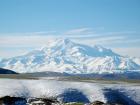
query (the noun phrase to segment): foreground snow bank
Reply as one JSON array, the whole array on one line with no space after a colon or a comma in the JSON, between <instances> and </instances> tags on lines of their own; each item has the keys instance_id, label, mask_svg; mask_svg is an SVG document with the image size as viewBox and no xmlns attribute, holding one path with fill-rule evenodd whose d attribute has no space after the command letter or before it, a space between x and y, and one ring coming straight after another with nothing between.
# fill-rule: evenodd
<instances>
[{"instance_id":1,"label":"foreground snow bank","mask_svg":"<svg viewBox=\"0 0 140 105\"><path fill-rule=\"evenodd\" d=\"M7 96L26 97L24 98L37 97L57 97L61 100L63 93L69 93L65 91L70 91L73 89L79 91L83 95L91 102L98 100L105 102L107 102L110 100L114 100L117 98L120 98L124 100L130 100L130 103L136 103L140 104L140 85L124 84L106 84L94 83L76 82L71 82L51 80L25 80L7 79L0 79L0 97ZM109 95L113 95L115 97L114 99L109 97ZM118 96L119 94L119 97Z\"/></svg>"}]
</instances>

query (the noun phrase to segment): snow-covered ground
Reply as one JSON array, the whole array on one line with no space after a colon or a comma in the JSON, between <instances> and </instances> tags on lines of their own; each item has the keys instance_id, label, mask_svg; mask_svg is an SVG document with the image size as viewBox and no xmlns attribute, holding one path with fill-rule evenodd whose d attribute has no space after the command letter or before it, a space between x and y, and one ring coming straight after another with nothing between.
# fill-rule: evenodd
<instances>
[{"instance_id":1,"label":"snow-covered ground","mask_svg":"<svg viewBox=\"0 0 140 105\"><path fill-rule=\"evenodd\" d=\"M64 93L66 93L66 91L71 91L72 89L76 90L80 92L91 102L98 100L105 102L106 102L112 99L112 100L115 100L115 98L113 99L113 97L120 97L120 98L129 102L130 103L132 103L129 105L136 105L140 104L140 84L121 84L123 83L117 84L108 84L96 83L78 82L61 81L53 80L26 80L8 79L0 79L0 97L8 95L11 96L21 96L26 98L33 97L58 97L58 99L60 98L60 101ZM58 96L62 96L60 97Z\"/></svg>"}]
</instances>

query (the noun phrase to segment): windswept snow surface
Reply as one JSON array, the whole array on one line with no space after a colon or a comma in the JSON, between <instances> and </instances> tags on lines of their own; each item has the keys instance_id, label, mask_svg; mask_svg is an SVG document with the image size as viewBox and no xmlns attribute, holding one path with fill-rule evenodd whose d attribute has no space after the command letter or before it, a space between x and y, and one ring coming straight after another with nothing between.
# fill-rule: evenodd
<instances>
[{"instance_id":1,"label":"windswept snow surface","mask_svg":"<svg viewBox=\"0 0 140 105\"><path fill-rule=\"evenodd\" d=\"M19 96L27 98L34 97L57 97L60 101L61 99L62 98L58 96L63 96L63 93L66 93L66 91L70 91L70 90L74 89L80 92L85 95L86 98L91 102L98 100L100 101L107 102L109 99L110 101L109 94L111 94L113 98L114 97L118 97L118 96L125 100L130 101L131 104L127 104L130 105L136 105L140 104L140 85L134 84L105 84L95 83L77 82L68 82L64 81L48 80L28 80L4 79L0 79L0 97L8 95L11 96ZM138 104L133 104L136 103Z\"/></svg>"},{"instance_id":2,"label":"windswept snow surface","mask_svg":"<svg viewBox=\"0 0 140 105\"><path fill-rule=\"evenodd\" d=\"M116 53L109 49L99 46L96 45L92 47L87 45L81 44L76 43L68 39L52 39L54 40L49 40L46 45L47 46L42 47L41 49L32 51L24 55L7 59L2 59L0 62L0 67L3 68L14 70L19 73L36 72L42 72L46 71L66 73L74 74L78 74L97 73L102 73L106 72L110 73L115 72L118 70L124 71L129 70L140 70L140 65L139 60L135 59L130 59L132 58L122 56Z\"/></svg>"}]
</instances>

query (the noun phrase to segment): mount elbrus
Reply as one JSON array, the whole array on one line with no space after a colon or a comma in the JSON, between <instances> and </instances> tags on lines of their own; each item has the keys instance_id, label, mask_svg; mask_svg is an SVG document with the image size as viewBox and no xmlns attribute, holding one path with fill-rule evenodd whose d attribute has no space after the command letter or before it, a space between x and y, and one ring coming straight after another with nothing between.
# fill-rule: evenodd
<instances>
[{"instance_id":1,"label":"mount elbrus","mask_svg":"<svg viewBox=\"0 0 140 105\"><path fill-rule=\"evenodd\" d=\"M64 73L77 74L97 73L111 72L116 71L136 70L140 70L140 59L138 58L133 58L122 56L116 53L109 49L99 46L96 45L93 47L87 45L81 44L76 43L68 39L53 39L55 40L48 41L47 46L44 47L38 50L34 50L30 52L23 55L6 59L2 59L0 62L0 67L8 69L15 70L15 72L23 73L34 72L45 72L47 71Z\"/></svg>"}]
</instances>

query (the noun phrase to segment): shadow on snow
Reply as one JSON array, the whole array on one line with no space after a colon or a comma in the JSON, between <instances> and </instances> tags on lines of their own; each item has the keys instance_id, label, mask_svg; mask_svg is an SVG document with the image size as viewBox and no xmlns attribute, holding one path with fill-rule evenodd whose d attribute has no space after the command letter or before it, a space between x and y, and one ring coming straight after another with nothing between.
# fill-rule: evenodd
<instances>
[{"instance_id":1,"label":"shadow on snow","mask_svg":"<svg viewBox=\"0 0 140 105\"><path fill-rule=\"evenodd\" d=\"M89 103L89 101L87 97L80 91L76 89L66 89L63 93L58 96L58 99L59 97L61 101L66 103L71 102L76 102Z\"/></svg>"},{"instance_id":2,"label":"shadow on snow","mask_svg":"<svg viewBox=\"0 0 140 105\"><path fill-rule=\"evenodd\" d=\"M140 105L125 95L121 92L117 90L109 89L104 89L105 93L104 94L106 98L108 103L118 103L124 105Z\"/></svg>"}]
</instances>

